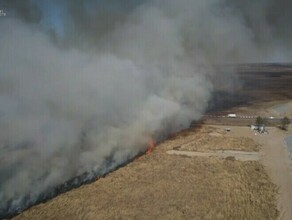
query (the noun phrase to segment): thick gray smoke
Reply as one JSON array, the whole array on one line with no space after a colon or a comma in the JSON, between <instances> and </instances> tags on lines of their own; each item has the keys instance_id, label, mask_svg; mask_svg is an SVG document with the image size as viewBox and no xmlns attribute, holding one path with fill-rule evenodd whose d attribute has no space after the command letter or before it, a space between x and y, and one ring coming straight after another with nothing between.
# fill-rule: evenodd
<instances>
[{"instance_id":1,"label":"thick gray smoke","mask_svg":"<svg viewBox=\"0 0 292 220\"><path fill-rule=\"evenodd\" d=\"M271 9L287 11L288 6L283 8L276 3L284 1L257 1L261 3L217 0L164 0L142 1L128 5L118 4L118 9L109 8L90 1L52 1L61 10L64 27L61 34L49 28L44 21L46 13L39 4L28 1L8 1L0 1L6 9L8 17L0 17L0 189L0 212L10 206L19 206L23 201L24 196L36 197L51 187L60 184L73 177L88 172L110 169L129 159L145 149L150 138L166 132L172 132L189 126L190 122L200 118L206 108L214 87L211 80L215 74L211 65L219 63L273 61L286 61L290 59L291 41L291 31L284 28L290 25L290 16ZM89 10L85 3L94 5ZM110 156L112 161L104 166Z\"/></svg>"}]
</instances>

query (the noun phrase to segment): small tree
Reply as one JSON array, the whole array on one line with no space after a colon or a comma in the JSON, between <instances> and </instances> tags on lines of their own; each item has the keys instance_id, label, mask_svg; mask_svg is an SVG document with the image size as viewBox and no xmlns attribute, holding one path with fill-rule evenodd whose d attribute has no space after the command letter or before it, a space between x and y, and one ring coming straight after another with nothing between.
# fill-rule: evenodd
<instances>
[{"instance_id":1,"label":"small tree","mask_svg":"<svg viewBox=\"0 0 292 220\"><path fill-rule=\"evenodd\" d=\"M257 126L261 126L265 125L266 121L266 119L259 116L256 118L256 124Z\"/></svg>"},{"instance_id":2,"label":"small tree","mask_svg":"<svg viewBox=\"0 0 292 220\"><path fill-rule=\"evenodd\" d=\"M281 127L283 130L287 130L289 124L291 123L289 118L285 116L281 121Z\"/></svg>"}]
</instances>

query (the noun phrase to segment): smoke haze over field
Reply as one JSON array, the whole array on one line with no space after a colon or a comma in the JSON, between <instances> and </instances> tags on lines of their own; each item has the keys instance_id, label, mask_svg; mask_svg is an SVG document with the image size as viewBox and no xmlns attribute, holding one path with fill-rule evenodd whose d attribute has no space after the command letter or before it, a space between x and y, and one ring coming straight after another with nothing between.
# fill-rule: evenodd
<instances>
[{"instance_id":1,"label":"smoke haze over field","mask_svg":"<svg viewBox=\"0 0 292 220\"><path fill-rule=\"evenodd\" d=\"M150 138L161 133L177 131L188 126L191 121L200 118L207 106L214 88L212 81L215 72L211 65L221 63L287 61L291 61L291 4L287 1L266 0L256 1L202 0L166 0L132 1L71 1L67 0L55 1L30 1L0 0L0 7L6 9L7 17L0 17L0 186L0 212L7 212L8 206L13 209L22 205L24 196L37 197L40 193L73 177L87 172L110 169L127 160L145 149ZM111 164L106 163L110 156Z\"/></svg>"}]
</instances>

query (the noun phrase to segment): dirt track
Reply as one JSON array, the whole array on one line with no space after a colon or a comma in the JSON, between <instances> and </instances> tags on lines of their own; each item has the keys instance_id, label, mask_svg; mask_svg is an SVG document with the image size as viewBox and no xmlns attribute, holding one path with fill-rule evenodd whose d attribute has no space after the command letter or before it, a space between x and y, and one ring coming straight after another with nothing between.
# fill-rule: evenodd
<instances>
[{"instance_id":1,"label":"dirt track","mask_svg":"<svg viewBox=\"0 0 292 220\"><path fill-rule=\"evenodd\" d=\"M200 152L182 151L175 150L171 150L166 152L166 153L172 155L176 155L194 157L198 156L199 157L208 157L213 156L225 159L226 158L238 160L243 161L255 161L259 160L259 153L255 152L234 151L227 150L223 151L209 152L204 152L206 153Z\"/></svg>"},{"instance_id":2,"label":"dirt track","mask_svg":"<svg viewBox=\"0 0 292 220\"><path fill-rule=\"evenodd\" d=\"M269 135L254 135L255 133L246 128L242 127L231 127L231 136L243 136L251 138L262 145L260 152L261 156L261 161L264 165L268 173L272 180L279 188L279 193L277 207L280 212L279 219L282 220L292 220L292 175L290 166L291 162L289 158L289 154L285 145L284 138L289 134L291 134L291 130L287 132L283 132L277 128L268 128ZM214 126L218 128L224 129L224 126Z\"/></svg>"},{"instance_id":3,"label":"dirt track","mask_svg":"<svg viewBox=\"0 0 292 220\"><path fill-rule=\"evenodd\" d=\"M292 220L292 179L291 168L289 167L290 161L287 150L285 146L283 133L282 133L276 129L272 129L272 137L268 139L259 136L259 140L263 146L265 146L262 150L263 158L263 162L268 172L272 179L279 187L278 209L280 210L280 214L279 219L284 220Z\"/></svg>"}]
</instances>

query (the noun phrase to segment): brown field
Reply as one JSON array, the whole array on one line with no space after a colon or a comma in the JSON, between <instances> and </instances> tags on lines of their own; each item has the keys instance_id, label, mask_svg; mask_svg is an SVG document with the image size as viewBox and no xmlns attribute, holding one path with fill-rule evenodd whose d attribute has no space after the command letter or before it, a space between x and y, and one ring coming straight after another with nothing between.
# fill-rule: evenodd
<instances>
[{"instance_id":1,"label":"brown field","mask_svg":"<svg viewBox=\"0 0 292 220\"><path fill-rule=\"evenodd\" d=\"M259 144L255 143L252 139L244 137L233 137L228 134L228 132L218 128L206 126L202 126L197 133L190 129L177 133L175 137L167 141L166 149L171 150L171 149L180 150L194 151L205 152L220 150L230 150L251 151L259 151L260 147Z\"/></svg>"},{"instance_id":2,"label":"brown field","mask_svg":"<svg viewBox=\"0 0 292 220\"><path fill-rule=\"evenodd\" d=\"M249 151L259 149L257 144L252 140L248 138L231 137L227 134L222 133L222 138L216 135L221 133L218 128L203 127L198 131L187 131L180 133L171 139L161 144L149 155L145 155L124 167L89 185L83 186L61 195L47 203L36 206L16 217L16 219L276 219L278 212L276 208L276 198L277 188L271 181L260 162L256 161L242 162L230 159L219 159L215 157L204 158L198 157L186 157L166 154L167 150L177 146L191 150L207 151L217 149L219 145L221 149L237 149Z\"/></svg>"},{"instance_id":3,"label":"brown field","mask_svg":"<svg viewBox=\"0 0 292 220\"><path fill-rule=\"evenodd\" d=\"M291 219L291 200L292 196L291 183L291 175L287 166L288 155L283 146L283 137L291 133L291 129L285 133L274 128L271 129L271 134L264 136L255 136L253 132L244 127L232 127L231 132L224 131L224 126L210 126L202 125L185 130L173 135L169 139L158 145L150 155L145 155L91 184L85 185L61 195L45 203L35 206L15 217L15 219L278 219ZM239 77L235 77L233 86L221 84L218 77L218 85L215 92L207 113L220 115L233 112L239 114L268 116L273 115L280 117L284 115L292 115L291 109L287 112L275 112L272 106L285 104L292 99L292 65L273 65L264 64L260 65L238 65ZM169 150L205 152L211 152L219 150L231 150L255 152L260 152L262 159L258 161L238 161L233 158L222 159L214 156L208 157L192 157L166 154Z\"/></svg>"}]
</instances>

